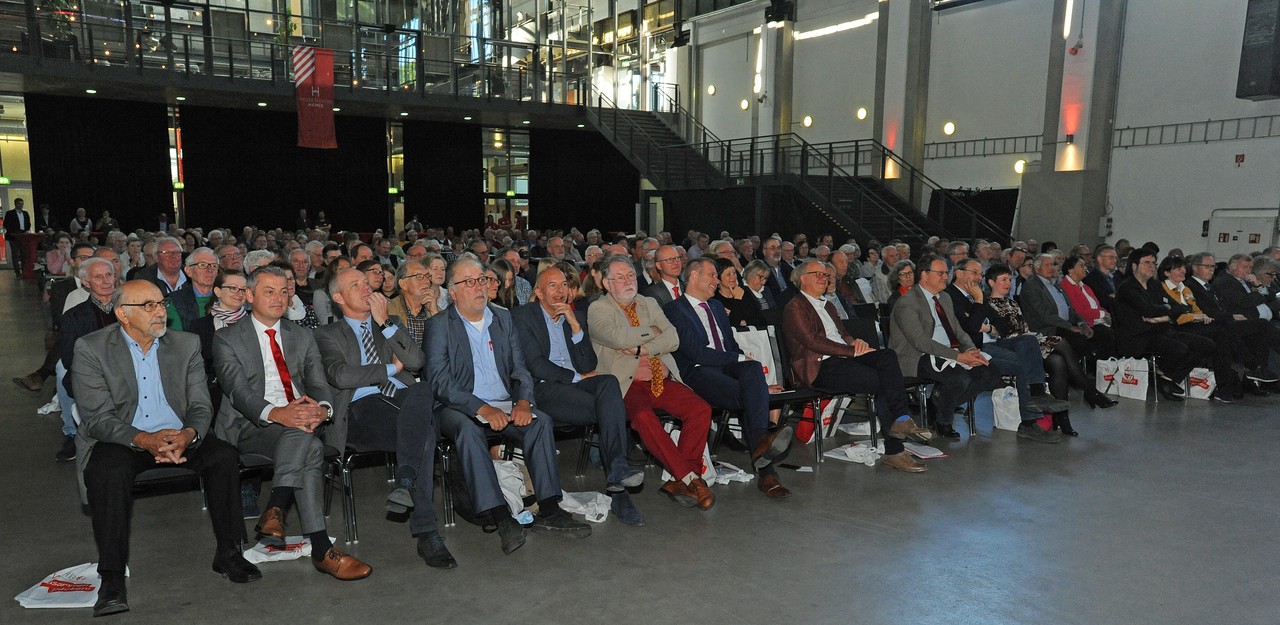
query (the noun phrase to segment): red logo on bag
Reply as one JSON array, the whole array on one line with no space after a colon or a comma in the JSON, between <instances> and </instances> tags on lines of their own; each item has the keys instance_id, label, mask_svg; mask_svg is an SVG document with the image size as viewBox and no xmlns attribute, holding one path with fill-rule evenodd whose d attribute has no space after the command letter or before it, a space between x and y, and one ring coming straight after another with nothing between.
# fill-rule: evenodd
<instances>
[{"instance_id":1,"label":"red logo on bag","mask_svg":"<svg viewBox=\"0 0 1280 625\"><path fill-rule=\"evenodd\" d=\"M41 582L40 586L46 588L50 593L63 592L93 592L95 588L94 584L69 582L64 580L55 579L47 582Z\"/></svg>"},{"instance_id":2,"label":"red logo on bag","mask_svg":"<svg viewBox=\"0 0 1280 625\"><path fill-rule=\"evenodd\" d=\"M1122 376L1121 384L1138 385L1140 382L1138 378L1127 372Z\"/></svg>"},{"instance_id":3,"label":"red logo on bag","mask_svg":"<svg viewBox=\"0 0 1280 625\"><path fill-rule=\"evenodd\" d=\"M295 543L286 543L283 547L269 544L265 545L264 546L267 551L273 553L297 551L301 549L304 545L304 542L299 542Z\"/></svg>"},{"instance_id":4,"label":"red logo on bag","mask_svg":"<svg viewBox=\"0 0 1280 625\"><path fill-rule=\"evenodd\" d=\"M1103 380L1107 382L1110 382L1114 381L1114 374L1107 374L1103 376Z\"/></svg>"},{"instance_id":5,"label":"red logo on bag","mask_svg":"<svg viewBox=\"0 0 1280 625\"><path fill-rule=\"evenodd\" d=\"M1191 376L1189 380L1191 386L1197 386L1203 389L1207 390L1211 387L1208 378L1202 378Z\"/></svg>"}]
</instances>

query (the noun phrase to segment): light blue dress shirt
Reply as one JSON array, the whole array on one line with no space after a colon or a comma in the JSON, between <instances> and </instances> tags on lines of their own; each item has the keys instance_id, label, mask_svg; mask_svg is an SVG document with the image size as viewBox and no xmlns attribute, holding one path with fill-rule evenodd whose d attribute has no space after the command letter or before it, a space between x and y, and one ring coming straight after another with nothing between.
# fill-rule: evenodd
<instances>
[{"instance_id":1,"label":"light blue dress shirt","mask_svg":"<svg viewBox=\"0 0 1280 625\"><path fill-rule=\"evenodd\" d=\"M1040 276L1036 276L1045 286L1054 300L1057 307L1058 316L1064 320L1070 320L1070 310L1069 305L1063 294L1054 283Z\"/></svg>"},{"instance_id":2,"label":"light blue dress shirt","mask_svg":"<svg viewBox=\"0 0 1280 625\"><path fill-rule=\"evenodd\" d=\"M455 312L462 321L467 333L472 357L474 386L472 391L473 395L487 403L492 402L508 401L510 397L506 387L499 375L489 329L493 321L492 311L486 306L479 330L471 321L462 317L455 307Z\"/></svg>"},{"instance_id":3,"label":"light blue dress shirt","mask_svg":"<svg viewBox=\"0 0 1280 625\"><path fill-rule=\"evenodd\" d=\"M356 337L362 366L368 365L367 358L363 348L362 340L364 329L372 323L371 318L361 321L344 316L343 318L352 329ZM351 399L351 403L380 392L380 385L370 385L355 390ZM386 364L388 379L400 390L408 387L394 377L396 370L394 364ZM390 339L397 330L393 325L382 329L383 338Z\"/></svg>"},{"instance_id":4,"label":"light blue dress shirt","mask_svg":"<svg viewBox=\"0 0 1280 625\"><path fill-rule=\"evenodd\" d=\"M145 432L152 433L165 429L181 430L185 425L168 403L164 392L158 360L158 352L161 345L158 340L153 342L149 352L144 355L141 346L121 328L120 332L124 337L129 348L138 388L138 404L132 422L133 427Z\"/></svg>"},{"instance_id":5,"label":"light blue dress shirt","mask_svg":"<svg viewBox=\"0 0 1280 625\"><path fill-rule=\"evenodd\" d=\"M581 375L575 370L571 359L571 355L565 342L562 325L566 322L564 318L553 319L540 304L538 307L541 312L548 331L550 342L549 358L553 363L574 373L573 382L581 381ZM580 331L572 335L571 339L576 346L584 337L584 332Z\"/></svg>"}]
</instances>

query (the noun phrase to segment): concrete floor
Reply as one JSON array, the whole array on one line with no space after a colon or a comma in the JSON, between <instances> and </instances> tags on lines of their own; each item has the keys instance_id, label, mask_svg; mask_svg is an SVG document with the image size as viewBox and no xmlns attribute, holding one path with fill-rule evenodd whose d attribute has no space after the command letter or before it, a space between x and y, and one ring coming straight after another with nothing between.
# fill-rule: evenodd
<instances>
[{"instance_id":1,"label":"concrete floor","mask_svg":"<svg viewBox=\"0 0 1280 625\"><path fill-rule=\"evenodd\" d=\"M1056 446L1024 442L979 420L977 436L943 446L951 457L932 461L922 476L827 461L817 473L782 472L796 496L784 502L767 501L750 483L716 487L718 504L706 514L677 507L656 494L659 473L652 470L636 501L650 521L645 528L628 528L611 519L581 541L534 536L512 556L501 555L498 539L464 523L443 532L461 567L450 572L428 569L417 556L406 526L382 518L385 473L375 468L357 472L361 541L345 547L373 565L376 572L364 582L341 583L315 572L306 560L262 565L264 581L236 586L210 572L213 538L197 492L139 499L134 513L129 613L109 619L121 623L244 623L266 619L286 623L481 623L648 624L903 623L1061 624L1280 623L1276 570L1280 552L1275 535L1280 504L1275 465L1280 432L1275 426L1277 399L1250 399L1228 407L1201 402L1151 404L1126 400L1109 411L1089 411L1075 392L1072 419L1081 436ZM8 378L28 373L41 361L41 325L36 286L0 273L0 435L9 442L0 458L0 500L8 502L0 529L0 549L15 556L0 578L0 587L12 597L54 570L97 559L88 518L80 514L71 464L52 462L60 440L57 417L34 414L52 393L52 379L39 395L15 388ZM0 623L62 623L91 618L89 610L24 610L12 601L0 604ZM570 491L603 488L602 474L593 468L583 480L567 477L563 485ZM571 475L576 445L565 442L561 473ZM336 503L330 533L341 537L341 515ZM810 463L808 449L798 447L790 462ZM725 460L745 467L745 457L726 451Z\"/></svg>"}]
</instances>

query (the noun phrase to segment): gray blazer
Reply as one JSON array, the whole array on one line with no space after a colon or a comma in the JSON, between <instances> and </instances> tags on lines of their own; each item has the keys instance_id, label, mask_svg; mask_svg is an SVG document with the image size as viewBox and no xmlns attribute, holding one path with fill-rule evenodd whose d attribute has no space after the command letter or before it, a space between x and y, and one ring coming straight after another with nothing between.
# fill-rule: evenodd
<instances>
[{"instance_id":1,"label":"gray blazer","mask_svg":"<svg viewBox=\"0 0 1280 625\"><path fill-rule=\"evenodd\" d=\"M961 346L959 351L933 341L934 323L931 300L925 297L921 288L916 285L898 300L892 309L889 347L896 352L903 375L911 377L917 376L917 366L922 355L927 354L955 360L960 353L976 347L956 318L950 297L940 293L938 299Z\"/></svg>"},{"instance_id":2,"label":"gray blazer","mask_svg":"<svg viewBox=\"0 0 1280 625\"><path fill-rule=\"evenodd\" d=\"M474 382L473 363L468 335L464 322L456 308L452 306L427 320L427 367L425 380L430 383L438 403L469 416L476 415L485 402L473 394ZM534 382L525 364L520 339L508 310L490 303L493 320L489 330L499 376L503 381L511 401L527 400L532 405L534 401Z\"/></svg>"},{"instance_id":3,"label":"gray blazer","mask_svg":"<svg viewBox=\"0 0 1280 625\"><path fill-rule=\"evenodd\" d=\"M635 355L620 353L619 349L633 350L644 344L650 356L660 358L675 380L681 381L678 366L672 355L680 346L678 332L665 315L660 305L652 298L637 294L635 299L637 316L640 322L638 327L631 326L628 317L611 296L604 294L588 307L588 320L589 330L598 359L597 373L614 375L619 381L621 393L625 397L634 379L640 361ZM660 333L654 336L650 326L659 328Z\"/></svg>"},{"instance_id":4,"label":"gray blazer","mask_svg":"<svg viewBox=\"0 0 1280 625\"><path fill-rule=\"evenodd\" d=\"M1070 320L1065 320L1059 317L1057 306L1040 276L1032 276L1024 284L1018 299L1025 321L1032 331L1049 336L1057 335L1057 329L1069 330L1080 320L1073 310L1068 306ZM1058 286L1054 284L1053 288L1061 292ZM1065 293L1061 296L1066 299Z\"/></svg>"},{"instance_id":5,"label":"gray blazer","mask_svg":"<svg viewBox=\"0 0 1280 625\"><path fill-rule=\"evenodd\" d=\"M425 362L425 354L420 346L413 341L404 327L398 325L392 337L388 340L370 319L375 350L383 364L361 365L362 346L355 332L343 318L333 323L317 328L314 333L328 383L334 390L334 423L325 430L326 443L337 449L345 449L349 405L356 389L371 386L380 386L388 380L386 364L391 364L393 355L398 358L405 368L394 376L408 387L417 382L409 371L421 369Z\"/></svg>"},{"instance_id":6,"label":"gray blazer","mask_svg":"<svg viewBox=\"0 0 1280 625\"><path fill-rule=\"evenodd\" d=\"M244 318L238 322L215 332L213 347L214 366L224 397L219 410L215 430L218 437L235 445L239 440L241 431L249 427L263 427L258 416L270 405L265 399L265 374L262 353L256 335L256 327L251 318ZM278 326L280 330L277 339L280 343L291 378L296 387L316 401L332 404L332 392L327 383L319 351L311 331L284 319Z\"/></svg>"},{"instance_id":7,"label":"gray blazer","mask_svg":"<svg viewBox=\"0 0 1280 625\"><path fill-rule=\"evenodd\" d=\"M88 451L98 441L129 447L140 430L131 425L138 403L138 386L129 347L119 325L114 324L77 339L74 350L75 367L72 372L77 408L81 422L78 431L82 451ZM206 436L212 420L212 405L209 396L199 338L192 334L170 330L152 346L157 349L163 388L167 401L184 425L195 429L202 441Z\"/></svg>"}]
</instances>

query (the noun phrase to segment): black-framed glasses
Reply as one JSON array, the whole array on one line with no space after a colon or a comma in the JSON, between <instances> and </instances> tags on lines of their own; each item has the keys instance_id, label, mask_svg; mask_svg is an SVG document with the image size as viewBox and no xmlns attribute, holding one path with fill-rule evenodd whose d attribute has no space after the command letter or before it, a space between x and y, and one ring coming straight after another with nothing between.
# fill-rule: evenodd
<instances>
[{"instance_id":1,"label":"black-framed glasses","mask_svg":"<svg viewBox=\"0 0 1280 625\"><path fill-rule=\"evenodd\" d=\"M233 294L237 294L249 290L245 287L230 285L224 285L216 288L226 290Z\"/></svg>"},{"instance_id":2,"label":"black-framed glasses","mask_svg":"<svg viewBox=\"0 0 1280 625\"><path fill-rule=\"evenodd\" d=\"M804 275L816 276L821 279L829 280L833 278L833 274L821 271L808 271Z\"/></svg>"},{"instance_id":3,"label":"black-framed glasses","mask_svg":"<svg viewBox=\"0 0 1280 625\"><path fill-rule=\"evenodd\" d=\"M655 260L655 263L668 263L674 261L678 261L680 257L677 256L669 258Z\"/></svg>"},{"instance_id":4,"label":"black-framed glasses","mask_svg":"<svg viewBox=\"0 0 1280 625\"><path fill-rule=\"evenodd\" d=\"M401 279L406 280L414 280L421 279L429 275L426 273L417 273L413 274L407 274Z\"/></svg>"},{"instance_id":5,"label":"black-framed glasses","mask_svg":"<svg viewBox=\"0 0 1280 625\"><path fill-rule=\"evenodd\" d=\"M186 266L202 270L206 270L212 268L217 268L219 264L210 262L198 262L196 263L192 263Z\"/></svg>"},{"instance_id":6,"label":"black-framed glasses","mask_svg":"<svg viewBox=\"0 0 1280 625\"><path fill-rule=\"evenodd\" d=\"M462 279L464 280L458 280L453 283L455 286L464 285L468 288L473 288L479 285L486 286L490 284L495 284L499 281L494 277L482 276L484 277Z\"/></svg>"},{"instance_id":7,"label":"black-framed glasses","mask_svg":"<svg viewBox=\"0 0 1280 625\"><path fill-rule=\"evenodd\" d=\"M165 301L148 300L140 303L128 303L120 304L120 306L131 307L141 307L145 312L152 313L165 306Z\"/></svg>"}]
</instances>

